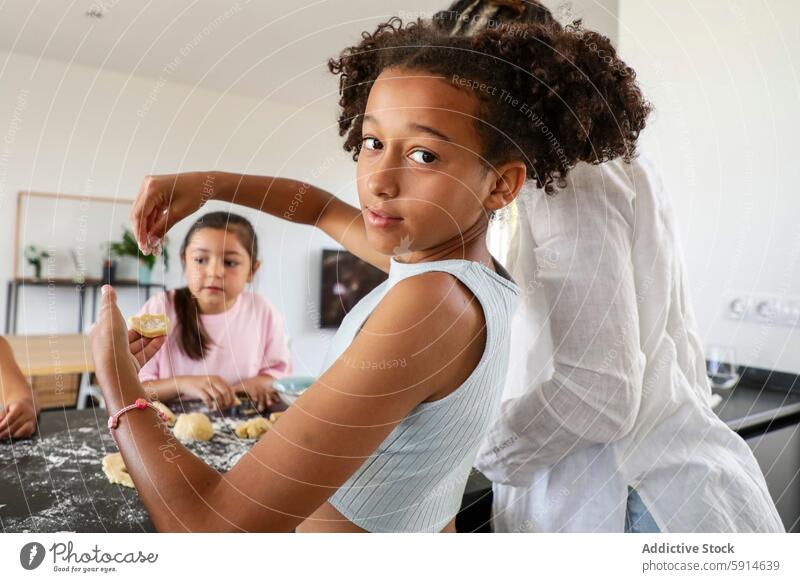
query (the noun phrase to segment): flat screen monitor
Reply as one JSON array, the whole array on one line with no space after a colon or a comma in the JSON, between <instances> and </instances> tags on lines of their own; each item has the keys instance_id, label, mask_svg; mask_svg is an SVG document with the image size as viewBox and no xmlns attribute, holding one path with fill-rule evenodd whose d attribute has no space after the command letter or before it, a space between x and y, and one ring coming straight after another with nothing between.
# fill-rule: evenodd
<instances>
[{"instance_id":1,"label":"flat screen monitor","mask_svg":"<svg viewBox=\"0 0 800 582\"><path fill-rule=\"evenodd\" d=\"M359 301L377 286L387 279L387 274L352 254L342 250L323 250L322 257L322 274L320 316L320 328L338 328L344 317L355 305Z\"/></svg>"}]
</instances>

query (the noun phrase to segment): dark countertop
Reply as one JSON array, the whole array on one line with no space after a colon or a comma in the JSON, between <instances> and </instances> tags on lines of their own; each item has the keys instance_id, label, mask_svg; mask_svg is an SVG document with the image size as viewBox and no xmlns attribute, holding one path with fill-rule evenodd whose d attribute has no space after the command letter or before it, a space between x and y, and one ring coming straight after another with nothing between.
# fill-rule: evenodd
<instances>
[{"instance_id":1,"label":"dark countertop","mask_svg":"<svg viewBox=\"0 0 800 582\"><path fill-rule=\"evenodd\" d=\"M135 490L109 483L101 468L102 457L117 450L106 426L107 415L104 409L44 411L40 416L38 437L0 444L0 532L47 532L66 531L89 532L153 532L154 528ZM771 387L768 382L742 382L732 390L720 392L724 399L714 410L721 418L745 439L800 422L800 393L793 389ZM216 436L208 443L189 443L187 447L220 472L228 471L254 443L236 438L232 431L237 421L249 417L247 408L226 416L212 415ZM473 470L466 487L461 509L465 513L481 505L484 513L491 502L491 483L478 470ZM200 409L200 403L187 404L187 411ZM469 532L476 528L470 523Z\"/></svg>"},{"instance_id":2,"label":"dark countertop","mask_svg":"<svg viewBox=\"0 0 800 582\"><path fill-rule=\"evenodd\" d=\"M794 380L788 385L781 381L772 381L771 377L756 376L752 374L746 374L736 387L730 390L721 391L715 390L724 400L713 409L724 422L745 439L764 434L800 422L800 388Z\"/></svg>"},{"instance_id":3,"label":"dark countertop","mask_svg":"<svg viewBox=\"0 0 800 582\"><path fill-rule=\"evenodd\" d=\"M744 439L757 437L800 422L800 377L790 374L752 368L744 370L741 381L735 388L723 391L715 390L723 399L713 410L716 414ZM489 524L491 514L492 494L492 483L481 473L474 468L468 481L457 522L458 531L490 531Z\"/></svg>"},{"instance_id":4,"label":"dark countertop","mask_svg":"<svg viewBox=\"0 0 800 582\"><path fill-rule=\"evenodd\" d=\"M144 507L134 489L110 483L102 470L102 458L118 450L107 428L107 415L104 409L44 411L40 416L38 437L0 443L0 532L48 532L65 531L88 532L153 532L154 528ZM227 472L256 441L237 439L232 430L240 419L252 417L235 412L228 415L210 415L216 434L211 441L187 443L187 447L217 470ZM187 404L186 411L201 410L200 403Z\"/></svg>"},{"instance_id":5,"label":"dark countertop","mask_svg":"<svg viewBox=\"0 0 800 582\"><path fill-rule=\"evenodd\" d=\"M154 532L154 527L135 489L110 483L102 470L102 458L118 450L106 426L107 416L105 409L65 410L41 412L37 437L12 441L0 441L0 532ZM238 439L232 432L238 420L252 417L246 408L228 415L210 415L215 429L215 437L209 442L184 443L193 452L220 472L228 471L255 442ZM472 506L491 490L491 484L480 472L474 471L469 479L464 496L464 506ZM188 403L185 411L204 410L199 403Z\"/></svg>"}]
</instances>

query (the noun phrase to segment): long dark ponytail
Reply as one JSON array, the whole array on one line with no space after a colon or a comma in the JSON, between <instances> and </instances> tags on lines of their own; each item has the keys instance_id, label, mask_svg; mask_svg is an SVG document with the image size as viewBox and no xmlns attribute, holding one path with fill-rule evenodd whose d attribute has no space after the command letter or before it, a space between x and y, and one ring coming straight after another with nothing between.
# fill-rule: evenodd
<instances>
[{"instance_id":1,"label":"long dark ponytail","mask_svg":"<svg viewBox=\"0 0 800 582\"><path fill-rule=\"evenodd\" d=\"M202 360L205 353L213 344L202 323L196 299L187 286L175 290L173 300L177 321L177 328L179 333L178 344L181 350L192 360ZM224 230L235 235L244 248L249 252L251 263L251 272L255 271L255 266L258 259L258 245L257 236L251 223L245 218L239 215L227 212L219 211L206 214L201 217L191 226L184 239L180 251L181 261L185 270L186 258L186 250L194 234L201 229L208 228Z\"/></svg>"}]
</instances>

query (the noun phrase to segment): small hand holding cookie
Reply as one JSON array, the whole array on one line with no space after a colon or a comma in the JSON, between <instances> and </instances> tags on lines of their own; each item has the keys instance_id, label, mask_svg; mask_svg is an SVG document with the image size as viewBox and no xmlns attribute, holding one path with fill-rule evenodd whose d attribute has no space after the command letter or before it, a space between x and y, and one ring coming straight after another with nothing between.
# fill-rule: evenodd
<instances>
[{"instance_id":1,"label":"small hand holding cookie","mask_svg":"<svg viewBox=\"0 0 800 582\"><path fill-rule=\"evenodd\" d=\"M91 343L97 378L107 400L110 395L108 391L119 384L121 380L136 377L139 370L160 348L166 340L166 336L151 338L144 337L136 331L128 329L125 321L116 303L116 292L109 284L102 287L102 297L99 318L91 333Z\"/></svg>"}]
</instances>

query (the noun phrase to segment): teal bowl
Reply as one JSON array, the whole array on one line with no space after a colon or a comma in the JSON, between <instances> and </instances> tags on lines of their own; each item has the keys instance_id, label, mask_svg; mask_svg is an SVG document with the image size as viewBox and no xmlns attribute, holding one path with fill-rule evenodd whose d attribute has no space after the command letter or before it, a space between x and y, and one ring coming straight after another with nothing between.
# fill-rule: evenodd
<instances>
[{"instance_id":1,"label":"teal bowl","mask_svg":"<svg viewBox=\"0 0 800 582\"><path fill-rule=\"evenodd\" d=\"M281 398L287 405L291 405L302 393L316 381L314 377L300 376L289 376L274 381L273 386Z\"/></svg>"}]
</instances>

